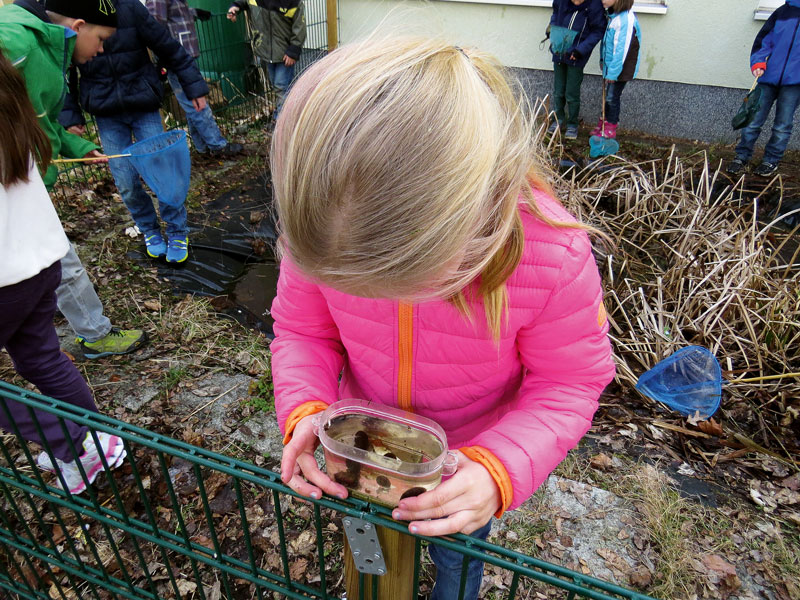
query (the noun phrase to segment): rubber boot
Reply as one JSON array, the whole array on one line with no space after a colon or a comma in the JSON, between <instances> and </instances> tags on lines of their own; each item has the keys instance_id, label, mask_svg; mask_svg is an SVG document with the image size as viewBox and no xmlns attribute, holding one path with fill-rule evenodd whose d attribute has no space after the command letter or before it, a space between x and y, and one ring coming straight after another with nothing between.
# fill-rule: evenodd
<instances>
[{"instance_id":1,"label":"rubber boot","mask_svg":"<svg viewBox=\"0 0 800 600\"><path fill-rule=\"evenodd\" d=\"M615 139L617 134L617 130L618 124L613 124L606 121L604 129L604 138Z\"/></svg>"},{"instance_id":2,"label":"rubber boot","mask_svg":"<svg viewBox=\"0 0 800 600\"><path fill-rule=\"evenodd\" d=\"M600 136L606 122L601 118L600 118L596 127L590 132L590 136Z\"/></svg>"}]
</instances>

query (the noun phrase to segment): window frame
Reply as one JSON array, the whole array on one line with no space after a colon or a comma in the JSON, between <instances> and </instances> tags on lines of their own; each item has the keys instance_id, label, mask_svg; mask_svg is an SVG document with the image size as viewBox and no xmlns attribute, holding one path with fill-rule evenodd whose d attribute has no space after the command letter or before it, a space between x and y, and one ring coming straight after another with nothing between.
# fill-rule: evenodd
<instances>
[{"instance_id":1,"label":"window frame","mask_svg":"<svg viewBox=\"0 0 800 600\"><path fill-rule=\"evenodd\" d=\"M767 20L775 10L784 4L786 0L758 0L758 5L754 12L754 20Z\"/></svg>"}]
</instances>

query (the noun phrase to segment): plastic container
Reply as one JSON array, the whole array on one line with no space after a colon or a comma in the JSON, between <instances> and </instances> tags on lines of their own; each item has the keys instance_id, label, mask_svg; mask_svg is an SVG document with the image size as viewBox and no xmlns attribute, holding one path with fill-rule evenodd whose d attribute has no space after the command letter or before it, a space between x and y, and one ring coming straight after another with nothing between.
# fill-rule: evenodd
<instances>
[{"instance_id":1,"label":"plastic container","mask_svg":"<svg viewBox=\"0 0 800 600\"><path fill-rule=\"evenodd\" d=\"M432 420L395 408L360 400L349 399L336 402L314 419L315 430L323 446L328 477L346 487L353 496L392 508L403 498L415 496L432 489L440 483L442 476L453 475L457 466L457 456L448 450L446 436L442 428Z\"/></svg>"}]
</instances>

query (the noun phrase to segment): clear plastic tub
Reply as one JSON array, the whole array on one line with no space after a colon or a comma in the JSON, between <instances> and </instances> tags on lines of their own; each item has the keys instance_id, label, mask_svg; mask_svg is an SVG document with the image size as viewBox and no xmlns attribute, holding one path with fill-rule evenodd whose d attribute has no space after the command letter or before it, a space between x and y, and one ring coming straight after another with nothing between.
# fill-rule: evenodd
<instances>
[{"instance_id":1,"label":"clear plastic tub","mask_svg":"<svg viewBox=\"0 0 800 600\"><path fill-rule=\"evenodd\" d=\"M443 475L453 475L457 466L457 456L448 450L446 436L442 428L430 419L395 408L360 400L349 399L336 402L325 411L314 418L315 430L323 446L328 477L348 488L351 495L392 508L403 498L415 496L432 489L439 484Z\"/></svg>"}]
</instances>

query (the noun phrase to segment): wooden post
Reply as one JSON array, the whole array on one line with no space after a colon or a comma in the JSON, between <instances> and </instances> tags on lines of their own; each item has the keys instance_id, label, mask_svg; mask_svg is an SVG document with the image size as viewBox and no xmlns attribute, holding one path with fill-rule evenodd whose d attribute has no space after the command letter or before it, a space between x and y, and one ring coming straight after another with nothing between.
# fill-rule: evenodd
<instances>
[{"instance_id":1,"label":"wooden post","mask_svg":"<svg viewBox=\"0 0 800 600\"><path fill-rule=\"evenodd\" d=\"M382 576L364 575L365 600L372 600L372 577L378 577L378 595L381 600L417 600L417 590L413 589L414 560L415 538L395 530L382 527L376 527L378 537L388 572ZM345 570L345 577L347 597L355 600L359 598L359 573L355 566L346 535L344 536Z\"/></svg>"},{"instance_id":2,"label":"wooden post","mask_svg":"<svg viewBox=\"0 0 800 600\"><path fill-rule=\"evenodd\" d=\"M338 0L326 0L327 39L327 46L328 52L333 51L338 45Z\"/></svg>"}]
</instances>

